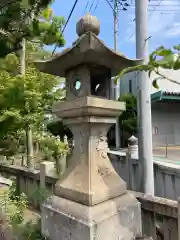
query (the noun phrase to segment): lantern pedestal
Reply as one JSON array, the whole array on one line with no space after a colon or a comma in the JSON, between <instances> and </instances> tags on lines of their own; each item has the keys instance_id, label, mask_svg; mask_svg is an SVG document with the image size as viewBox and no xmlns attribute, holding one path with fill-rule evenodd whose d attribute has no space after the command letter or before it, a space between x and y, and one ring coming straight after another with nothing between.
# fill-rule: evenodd
<instances>
[{"instance_id":1,"label":"lantern pedestal","mask_svg":"<svg viewBox=\"0 0 180 240\"><path fill-rule=\"evenodd\" d=\"M67 199L91 206L123 194L126 192L126 184L119 176L114 169L109 159L108 154L107 133L112 124L116 122L115 116L125 109L124 103L93 97L87 97L80 98L73 101L68 101L55 105L54 110L53 111L58 115L62 116L66 125L70 128L73 134L75 143L74 149L72 153L72 157L69 159L70 165L65 174L56 184L55 191L56 196L67 198Z\"/></svg>"},{"instance_id":2,"label":"lantern pedestal","mask_svg":"<svg viewBox=\"0 0 180 240\"><path fill-rule=\"evenodd\" d=\"M42 207L42 232L44 236L48 237L53 240L123 240L130 240L135 239L135 236L141 235L141 209L140 204L131 194L127 193L120 196L93 206L88 206L66 199L55 196L53 196L44 203Z\"/></svg>"}]
</instances>

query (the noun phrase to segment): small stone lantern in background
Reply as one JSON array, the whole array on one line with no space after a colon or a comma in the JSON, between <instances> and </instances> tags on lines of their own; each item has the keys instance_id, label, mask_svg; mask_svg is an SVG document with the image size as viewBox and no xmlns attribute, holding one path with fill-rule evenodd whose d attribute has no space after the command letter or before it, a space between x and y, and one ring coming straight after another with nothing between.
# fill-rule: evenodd
<instances>
[{"instance_id":1,"label":"small stone lantern in background","mask_svg":"<svg viewBox=\"0 0 180 240\"><path fill-rule=\"evenodd\" d=\"M126 184L114 170L107 154L108 148L106 136L110 126L116 122L116 117L122 113L125 109L125 103L110 100L111 90L111 78L115 76L123 69L137 64L137 60L131 60L116 52L108 48L97 36L100 31L100 24L96 17L91 16L88 14L77 23L77 33L79 37L75 42L72 47L55 56L52 60L36 62L37 67L43 72L52 74L66 78L67 98L66 102L54 104L53 111L58 117L63 119L64 123L70 128L74 136L75 144L70 161L70 165L62 178L57 183L55 189L55 195L48 199L42 206L42 231L44 235L52 240L66 239L79 240L122 240L124 239L129 240L134 239L137 234L141 234L141 211L139 202L132 195L127 192Z\"/></svg>"},{"instance_id":2,"label":"small stone lantern in background","mask_svg":"<svg viewBox=\"0 0 180 240\"><path fill-rule=\"evenodd\" d=\"M138 139L134 136L132 135L128 140L128 151L129 157L133 159L137 159L139 158L138 153Z\"/></svg>"}]
</instances>

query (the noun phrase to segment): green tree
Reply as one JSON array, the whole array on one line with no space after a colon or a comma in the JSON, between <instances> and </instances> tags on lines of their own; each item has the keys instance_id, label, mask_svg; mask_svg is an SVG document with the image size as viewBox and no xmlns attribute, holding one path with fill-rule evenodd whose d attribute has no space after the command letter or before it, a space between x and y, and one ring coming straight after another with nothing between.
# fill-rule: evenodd
<instances>
[{"instance_id":1,"label":"green tree","mask_svg":"<svg viewBox=\"0 0 180 240\"><path fill-rule=\"evenodd\" d=\"M59 17L54 15L49 5L53 1L45 0L22 0L20 1L13 1L1 5L0 18L0 46L2 50L0 56L1 57L6 56L6 61L1 60L0 62L1 68L9 73L10 75L8 79L13 76L20 73L22 78L24 76L26 80L21 82L26 85L22 86L20 90L18 85L18 78L12 89L15 89L16 84L18 91L26 91L25 103L26 107L26 115L30 116L31 110L27 110L29 107L29 103L28 99L33 98L37 100L39 94L35 94L31 96L27 94L27 80L32 72L28 68L28 76L26 76L26 66L31 65L33 70L33 65L27 62L26 47L27 43L25 39L34 43L35 48L41 48L45 45L51 45L55 44L60 47L64 45L64 39L61 33L62 27L65 22L63 17ZM32 125L32 118L28 118L25 125L26 135L27 154L29 165L33 155ZM18 122L16 118L12 117L12 113L17 117L19 109L15 114L15 109L9 109L5 112L11 116L0 122L6 124L8 120L12 121L11 127L15 128L23 122ZM50 108L48 104L53 101L53 98L58 96L58 91L55 91L47 96L45 96L46 104L45 108ZM34 60L36 56L31 54L31 60ZM9 57L8 53L12 53L12 52L16 52ZM38 117L37 117L35 122L39 122ZM16 67L18 63L20 67ZM6 87L9 89L10 85ZM42 55L41 58L46 56ZM19 105L22 98L18 103ZM36 71L33 71L33 75ZM22 110L21 112L21 118L22 116ZM35 114L33 114L34 118Z\"/></svg>"},{"instance_id":2,"label":"green tree","mask_svg":"<svg viewBox=\"0 0 180 240\"><path fill-rule=\"evenodd\" d=\"M44 115L50 112L51 107L53 103L58 100L62 97L58 87L61 82L60 78L50 75L41 73L32 66L28 67L25 75L13 75L5 71L0 71L0 127L0 133L1 139L8 139L9 137L14 135L17 140L18 130L26 130L26 134L30 127L31 128L40 131L42 127L42 123L44 119ZM13 61L10 67L14 66L12 69L15 67L15 63ZM28 156L28 161L31 161L32 156ZM28 135L26 139L28 139ZM31 165L31 163L28 164Z\"/></svg>"},{"instance_id":3,"label":"green tree","mask_svg":"<svg viewBox=\"0 0 180 240\"><path fill-rule=\"evenodd\" d=\"M54 158L56 166L56 170L57 174L63 174L66 168L66 157L69 151L69 149L68 145L67 145L61 141L60 140L59 138L52 135L49 135L47 134L41 138L40 145L41 143L41 148L43 148L45 152L45 154L50 155ZM60 164L61 163L63 164ZM65 166L62 166L63 165Z\"/></svg>"},{"instance_id":4,"label":"green tree","mask_svg":"<svg viewBox=\"0 0 180 240\"><path fill-rule=\"evenodd\" d=\"M36 44L36 48L41 47L41 49L43 45L50 45L55 44L60 47L64 45L64 39L61 33L61 30L64 23L64 18L62 17L55 16L52 11L53 10L48 7L48 3L53 1L43 1L23 0L21 1L11 2L11 4L7 4L2 7L2 11L0 15L0 27L3 31L3 35L0 35L0 46L2 45L3 52L1 52L0 57L6 56L9 52L16 51L16 54L19 56L18 61L13 61L17 58L13 55L14 59L12 60L10 71L8 68L8 70L11 74L15 75L18 73L25 76L26 66L30 64L27 63L26 54L26 45L25 39L35 42L34 45ZM27 125L26 123L26 132L27 152L28 162L30 163L33 156L33 145L31 124ZM2 66L7 72L7 67L6 66L10 59L12 59L12 56L7 61L3 62ZM31 53L31 60L36 58ZM19 68L14 66L14 62L16 66L19 61ZM48 99L52 98L49 94ZM14 71L11 70L14 69Z\"/></svg>"},{"instance_id":5,"label":"green tree","mask_svg":"<svg viewBox=\"0 0 180 240\"><path fill-rule=\"evenodd\" d=\"M0 46L1 50L0 57L3 57L12 52L15 52L22 49L22 39L32 40L36 39L42 43L47 45L51 45L55 43L59 46L64 46L64 39L61 33L61 30L64 23L64 18L55 16L49 6L53 1L51 0L19 0L15 1L8 1L0 5Z\"/></svg>"},{"instance_id":6,"label":"green tree","mask_svg":"<svg viewBox=\"0 0 180 240\"><path fill-rule=\"evenodd\" d=\"M55 136L59 136L61 140L62 142L63 140L65 135L69 138L67 139L72 139L73 137L73 135L69 128L65 125L63 124L62 120L57 120L59 121L50 121L47 125L47 130L52 134Z\"/></svg>"},{"instance_id":7,"label":"green tree","mask_svg":"<svg viewBox=\"0 0 180 240\"><path fill-rule=\"evenodd\" d=\"M137 100L136 96L130 93L126 93L126 94L121 95L119 99L117 100L125 102L126 108L126 109L119 117L119 122L121 138L121 146L127 146L127 141L130 136L138 134L137 133ZM114 148L115 144L115 123L110 129L108 132L107 136L108 140L108 143L110 147Z\"/></svg>"},{"instance_id":8,"label":"green tree","mask_svg":"<svg viewBox=\"0 0 180 240\"><path fill-rule=\"evenodd\" d=\"M137 100L136 96L130 93L120 96L119 102L120 101L121 101L125 102L126 106L126 110L120 115L119 119L120 123L121 133L125 132L129 134L130 136L133 135L137 134Z\"/></svg>"}]
</instances>

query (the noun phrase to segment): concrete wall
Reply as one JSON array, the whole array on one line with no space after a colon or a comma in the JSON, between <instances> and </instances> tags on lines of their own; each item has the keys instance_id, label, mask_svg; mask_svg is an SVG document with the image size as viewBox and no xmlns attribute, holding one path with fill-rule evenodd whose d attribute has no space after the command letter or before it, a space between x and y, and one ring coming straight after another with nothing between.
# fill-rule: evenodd
<instances>
[{"instance_id":1,"label":"concrete wall","mask_svg":"<svg viewBox=\"0 0 180 240\"><path fill-rule=\"evenodd\" d=\"M31 171L24 167L2 165L1 165L0 166L0 175L6 178L11 178L9 179L15 180L16 184L17 192L23 192L25 193L27 197L29 202L33 207L38 208L40 207L40 204L45 196L52 193L54 191L54 187L57 180L57 176L55 172L56 171L51 171L54 173L44 176L45 178L46 187L46 191L44 191L40 183L41 181L41 175L39 170L31 170Z\"/></svg>"},{"instance_id":2,"label":"concrete wall","mask_svg":"<svg viewBox=\"0 0 180 240\"><path fill-rule=\"evenodd\" d=\"M130 81L132 81L132 93L136 94L137 92L137 72L132 72L134 73L129 73L127 74L121 79L120 84L120 94L129 92ZM153 93L160 90L164 91L175 92L180 92L180 85L175 84L167 80L160 80L158 81L159 89L157 89L152 86L152 93ZM162 72L161 73L168 77L177 81L180 82L180 70L175 71L164 69L160 71ZM150 80L153 81L157 76L158 75L152 74Z\"/></svg>"},{"instance_id":3,"label":"concrete wall","mask_svg":"<svg viewBox=\"0 0 180 240\"><path fill-rule=\"evenodd\" d=\"M155 195L159 197L170 198L168 199L176 200L180 195L180 165L175 165L173 164L154 161L154 166L155 188ZM42 174L39 170L29 171L25 168L13 166L6 166L0 165L0 174L5 177L9 178L11 176L15 176L17 185L20 191L21 192L25 192L31 202L35 205L34 199L34 195L35 197L37 191L40 187L40 182ZM109 155L112 164L117 172L126 182L129 190L141 192L140 172L139 163L139 159L129 159L125 153L121 154L117 153L116 155L113 150ZM57 180L57 176L54 171L51 174L49 171L47 176L46 173L43 177L46 184L47 189L49 192L53 192L55 184Z\"/></svg>"},{"instance_id":4,"label":"concrete wall","mask_svg":"<svg viewBox=\"0 0 180 240\"><path fill-rule=\"evenodd\" d=\"M137 73L135 72L131 73L126 74L121 80L120 83L120 94L131 92L136 95L137 91ZM133 91L130 91L131 90Z\"/></svg>"},{"instance_id":5,"label":"concrete wall","mask_svg":"<svg viewBox=\"0 0 180 240\"><path fill-rule=\"evenodd\" d=\"M155 161L154 160L154 165L155 195L159 197L166 198L174 200L177 200L180 195L180 165L170 164L172 163L166 163ZM120 155L110 154L111 161L114 167L117 172L126 182L129 190L140 192L141 192L140 172L139 161L140 160L133 159L129 159L125 157L121 157Z\"/></svg>"},{"instance_id":6,"label":"concrete wall","mask_svg":"<svg viewBox=\"0 0 180 240\"><path fill-rule=\"evenodd\" d=\"M165 146L166 144L171 145L180 145L180 104L176 103L170 103L172 104L164 103L152 103L152 127L153 133L155 133L158 128L158 134L154 134L153 135L153 145L154 147L159 146ZM129 73L124 76L121 80L120 85L120 90L121 94L129 92L130 88L132 89L132 93L136 95L137 93L137 73L135 72L133 73ZM153 93L160 90L164 91L175 92L180 92L180 85L175 84L167 80L160 80L159 83L159 89L155 89L152 85L152 93ZM162 73L167 76L180 82L180 71L164 70L163 69ZM156 76L152 74L151 78L151 82ZM131 80L131 85L130 83Z\"/></svg>"},{"instance_id":7,"label":"concrete wall","mask_svg":"<svg viewBox=\"0 0 180 240\"><path fill-rule=\"evenodd\" d=\"M154 164L154 168L155 188L155 195L159 197L166 198L174 200L177 200L180 195L180 166L169 163L165 163L155 162Z\"/></svg>"},{"instance_id":8,"label":"concrete wall","mask_svg":"<svg viewBox=\"0 0 180 240\"><path fill-rule=\"evenodd\" d=\"M153 103L152 106L152 120L153 140L153 146L165 146L166 144L171 145L180 145L180 103Z\"/></svg>"}]
</instances>

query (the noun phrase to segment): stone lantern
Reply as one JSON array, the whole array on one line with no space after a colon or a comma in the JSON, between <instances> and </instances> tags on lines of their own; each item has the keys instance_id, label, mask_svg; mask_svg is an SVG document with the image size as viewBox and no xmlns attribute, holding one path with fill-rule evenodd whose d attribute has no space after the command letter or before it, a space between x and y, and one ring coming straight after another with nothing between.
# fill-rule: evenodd
<instances>
[{"instance_id":1,"label":"stone lantern","mask_svg":"<svg viewBox=\"0 0 180 240\"><path fill-rule=\"evenodd\" d=\"M54 195L45 202L42 207L42 228L43 234L53 240L65 239L80 240L124 240L122 239L130 240L141 233L141 218L139 202L127 191L126 184L119 176L113 168L107 154L108 150L107 139L106 135L110 126L116 122L116 117L122 113L125 109L125 103L110 100L111 91L110 93L111 77L115 76L123 69L127 67L136 65L138 61L129 59L118 53L108 48L97 36L100 31L100 24L96 17L91 16L88 14L77 23L77 29L78 39L74 42L72 47L66 50L47 61L36 62L36 66L40 71L66 78L67 100L62 103L58 103L53 106L53 111L57 116L62 118L64 122L71 130L74 136L75 144L73 152L70 161L70 165L62 178L56 183Z\"/></svg>"}]
</instances>

